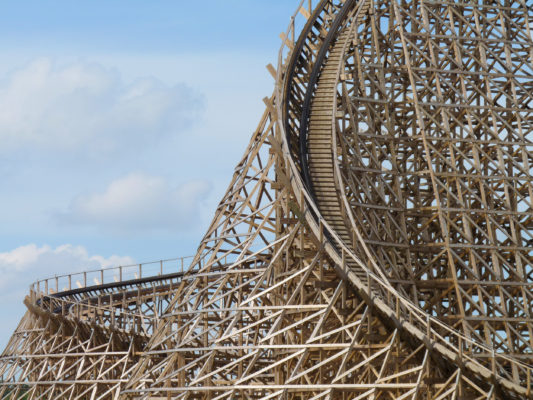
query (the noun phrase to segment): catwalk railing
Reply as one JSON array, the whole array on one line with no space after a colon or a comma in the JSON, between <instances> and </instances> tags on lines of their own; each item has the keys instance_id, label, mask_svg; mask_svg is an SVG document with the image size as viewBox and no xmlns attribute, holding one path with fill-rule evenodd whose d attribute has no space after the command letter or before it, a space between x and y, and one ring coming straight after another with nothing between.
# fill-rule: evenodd
<instances>
[{"instance_id":1,"label":"catwalk railing","mask_svg":"<svg viewBox=\"0 0 533 400\"><path fill-rule=\"evenodd\" d=\"M202 259L191 265L192 256L124 266L91 270L77 273L61 275L37 281L30 286L29 307L35 307L44 312L80 322L95 324L100 327L130 334L147 336L151 335L164 315L149 314L138 304L146 304L164 298L170 301L174 289L184 280L193 280L200 276L209 276L242 272L239 267L248 268L255 273L261 269L261 263L252 256L227 265L227 257L220 258L221 265L208 267L209 271L202 271L207 263ZM56 292L53 288L63 283L63 291ZM71 288L74 281L77 288ZM92 281L95 285L88 285Z\"/></svg>"},{"instance_id":2,"label":"catwalk railing","mask_svg":"<svg viewBox=\"0 0 533 400\"><path fill-rule=\"evenodd\" d=\"M46 296L83 289L101 287L107 285L114 285L129 281L139 280L176 273L182 273L188 269L193 258L191 255L187 257L176 258L136 264L106 268L95 269L68 274L58 275L37 281L30 285L30 292L38 296ZM198 264L198 268L201 268L202 260Z\"/></svg>"}]
</instances>

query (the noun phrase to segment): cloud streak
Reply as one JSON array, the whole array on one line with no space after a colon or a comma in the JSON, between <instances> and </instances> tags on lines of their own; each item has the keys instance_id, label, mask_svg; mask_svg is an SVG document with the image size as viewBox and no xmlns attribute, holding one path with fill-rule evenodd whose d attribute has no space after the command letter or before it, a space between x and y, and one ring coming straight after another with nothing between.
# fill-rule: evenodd
<instances>
[{"instance_id":1,"label":"cloud streak","mask_svg":"<svg viewBox=\"0 0 533 400\"><path fill-rule=\"evenodd\" d=\"M103 267L104 268L121 265L126 265L134 263L134 260L130 257L119 256L113 255L107 258L99 255L90 255L85 247L66 244L53 248L48 245L44 245L40 247L35 244L28 244L0 254L0 272L4 277L21 273L28 277L28 272L36 272L38 277L39 275L69 271L78 271ZM9 279L3 279L2 282L8 283Z\"/></svg>"},{"instance_id":2,"label":"cloud streak","mask_svg":"<svg viewBox=\"0 0 533 400\"><path fill-rule=\"evenodd\" d=\"M142 78L126 85L117 70L106 68L96 63L78 62L67 65L58 65L46 58L36 60L12 73L0 83L0 141L4 152L24 148L50 151L54 150L98 154L112 154L142 147L169 135L174 135L190 125L203 111L203 97L184 84L169 86L154 78Z\"/></svg>"},{"instance_id":3,"label":"cloud streak","mask_svg":"<svg viewBox=\"0 0 533 400\"><path fill-rule=\"evenodd\" d=\"M201 206L211 188L209 182L202 180L191 181L183 185L174 187L164 178L140 173L135 173L113 181L101 192L78 196L71 203L67 211L57 215L57 219L64 223L94 226L101 228L122 231L167 230L182 230L187 229L198 220L201 212Z\"/></svg>"}]
</instances>

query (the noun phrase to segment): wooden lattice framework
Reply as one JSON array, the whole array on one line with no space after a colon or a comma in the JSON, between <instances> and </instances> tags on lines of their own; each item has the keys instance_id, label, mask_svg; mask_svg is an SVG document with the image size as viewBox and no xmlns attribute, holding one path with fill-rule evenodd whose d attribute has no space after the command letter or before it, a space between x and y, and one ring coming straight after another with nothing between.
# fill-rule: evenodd
<instances>
[{"instance_id":1,"label":"wooden lattice framework","mask_svg":"<svg viewBox=\"0 0 533 400\"><path fill-rule=\"evenodd\" d=\"M326 0L302 4L284 35L277 69L269 68L276 80L274 95L265 99L266 109L194 259L182 271L146 277L141 265L133 279L124 279L122 269L112 271L118 282L107 283L103 271L90 287L85 274L79 289L72 289L72 276L65 291L53 280L35 284L26 300L28 310L0 359L0 398L137 399L521 399L532 398L533 364L533 153L533 5L532 1Z\"/></svg>"}]
</instances>

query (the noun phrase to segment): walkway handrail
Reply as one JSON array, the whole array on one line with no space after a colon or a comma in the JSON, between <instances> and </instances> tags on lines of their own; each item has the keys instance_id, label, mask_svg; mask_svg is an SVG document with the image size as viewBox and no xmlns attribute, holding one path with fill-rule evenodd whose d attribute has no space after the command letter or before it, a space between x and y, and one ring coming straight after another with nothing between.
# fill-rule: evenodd
<instances>
[{"instance_id":1,"label":"walkway handrail","mask_svg":"<svg viewBox=\"0 0 533 400\"><path fill-rule=\"evenodd\" d=\"M102 285L141 279L149 277L160 276L178 272L182 273L187 271L194 256L183 257L153 261L142 263L88 270L74 273L58 275L48 278L36 281L30 285L30 292L38 296L48 296L75 289L82 289L101 286ZM197 267L201 268L202 260L200 260Z\"/></svg>"}]
</instances>

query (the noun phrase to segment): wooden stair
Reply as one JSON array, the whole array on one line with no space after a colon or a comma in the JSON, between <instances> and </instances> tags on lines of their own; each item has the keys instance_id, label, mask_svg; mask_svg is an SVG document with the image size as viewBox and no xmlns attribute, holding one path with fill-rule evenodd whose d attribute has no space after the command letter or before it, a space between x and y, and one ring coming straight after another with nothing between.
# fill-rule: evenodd
<instances>
[{"instance_id":1,"label":"wooden stair","mask_svg":"<svg viewBox=\"0 0 533 400\"><path fill-rule=\"evenodd\" d=\"M353 243L353 236L343 215L340 196L335 180L333 149L334 120L336 108L337 79L339 66L343 61L343 49L346 43L350 38L350 31L349 27L339 35L328 56L320 75L311 108L309 121L308 142L308 163L311 180L318 207L322 216L335 231L345 244L351 247ZM368 285L368 277L366 271L348 259L347 264L355 273L361 281ZM365 1L357 16L357 23L361 22L369 7L370 1Z\"/></svg>"}]
</instances>

